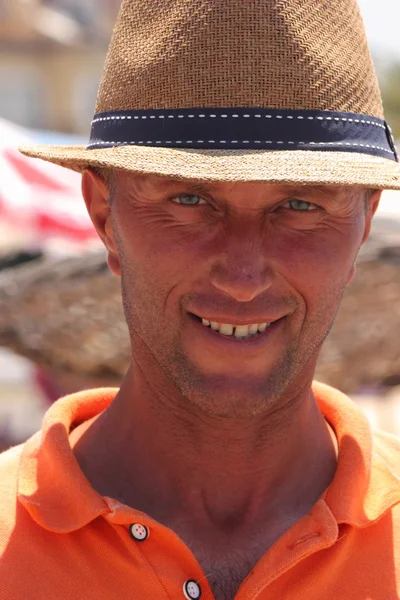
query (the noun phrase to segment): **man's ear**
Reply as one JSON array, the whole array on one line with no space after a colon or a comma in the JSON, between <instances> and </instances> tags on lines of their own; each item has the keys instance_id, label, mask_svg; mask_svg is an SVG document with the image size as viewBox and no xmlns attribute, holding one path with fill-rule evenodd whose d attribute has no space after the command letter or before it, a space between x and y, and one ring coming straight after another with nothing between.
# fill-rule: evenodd
<instances>
[{"instance_id":1,"label":"man's ear","mask_svg":"<svg viewBox=\"0 0 400 600\"><path fill-rule=\"evenodd\" d=\"M363 237L362 244L365 242L369 235L371 229L372 219L376 212L378 208L380 200L382 194L382 190L376 190L372 195L369 200L369 204L366 213L365 228Z\"/></svg>"},{"instance_id":2,"label":"man's ear","mask_svg":"<svg viewBox=\"0 0 400 600\"><path fill-rule=\"evenodd\" d=\"M119 258L112 225L111 210L109 199L110 194L107 186L101 177L89 169L85 169L82 174L82 193L89 215L98 234L108 252L108 264L111 271L118 276L121 274Z\"/></svg>"}]
</instances>

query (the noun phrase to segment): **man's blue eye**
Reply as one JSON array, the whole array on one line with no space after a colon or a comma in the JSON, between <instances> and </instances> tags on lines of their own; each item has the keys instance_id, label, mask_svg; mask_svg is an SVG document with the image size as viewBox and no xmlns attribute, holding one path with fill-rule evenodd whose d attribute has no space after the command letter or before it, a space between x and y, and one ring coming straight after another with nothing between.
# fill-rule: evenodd
<instances>
[{"instance_id":1,"label":"man's blue eye","mask_svg":"<svg viewBox=\"0 0 400 600\"><path fill-rule=\"evenodd\" d=\"M192 194L183 194L176 196L171 199L176 203L185 206L196 206L202 204L206 204L206 201L199 197L199 196Z\"/></svg>"},{"instance_id":2,"label":"man's blue eye","mask_svg":"<svg viewBox=\"0 0 400 600\"><path fill-rule=\"evenodd\" d=\"M317 210L317 206L309 202L301 200L289 200L283 205L285 208L289 208L296 211L308 211Z\"/></svg>"}]
</instances>

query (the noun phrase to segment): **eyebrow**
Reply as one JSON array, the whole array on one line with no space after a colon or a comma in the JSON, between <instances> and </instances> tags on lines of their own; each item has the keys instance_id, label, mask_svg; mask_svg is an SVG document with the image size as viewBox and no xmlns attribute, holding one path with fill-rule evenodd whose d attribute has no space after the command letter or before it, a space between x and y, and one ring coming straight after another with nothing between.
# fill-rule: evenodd
<instances>
[{"instance_id":1,"label":"eyebrow","mask_svg":"<svg viewBox=\"0 0 400 600\"><path fill-rule=\"evenodd\" d=\"M197 181L175 179L173 180L169 180L166 185L164 183L164 189L167 189L179 187L185 187L189 188L194 191L205 194L210 194L212 191L211 187L206 184L208 183L201 183Z\"/></svg>"},{"instance_id":2,"label":"eyebrow","mask_svg":"<svg viewBox=\"0 0 400 600\"><path fill-rule=\"evenodd\" d=\"M317 196L322 197L328 201L336 200L340 194L343 188L334 188L321 185L289 186L284 187L286 194L294 195L302 197L309 196Z\"/></svg>"}]
</instances>

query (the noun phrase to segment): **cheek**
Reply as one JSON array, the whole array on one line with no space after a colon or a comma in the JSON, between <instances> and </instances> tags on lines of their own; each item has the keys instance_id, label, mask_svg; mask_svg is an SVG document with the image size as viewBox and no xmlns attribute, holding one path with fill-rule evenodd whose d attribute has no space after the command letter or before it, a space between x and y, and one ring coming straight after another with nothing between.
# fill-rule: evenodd
<instances>
[{"instance_id":1,"label":"cheek","mask_svg":"<svg viewBox=\"0 0 400 600\"><path fill-rule=\"evenodd\" d=\"M319 303L322 297L327 301L330 295L333 302L337 302L349 280L356 253L356 249L350 241L350 236L314 232L310 232L299 235L297 231L296 235L291 234L280 240L276 247L276 260L283 277L305 300L308 306Z\"/></svg>"},{"instance_id":2,"label":"cheek","mask_svg":"<svg viewBox=\"0 0 400 600\"><path fill-rule=\"evenodd\" d=\"M122 267L127 281L125 287L126 294L130 294L137 308L139 301L132 296L139 295L154 307L157 306L158 319L162 318L160 310L169 312L169 316L175 313L183 295L191 291L194 282L205 275L205 254L210 251L210 229L203 225L191 225L179 223L170 216L152 211L136 209L130 213L118 216L118 231L123 259ZM142 305L142 311L151 312L151 306Z\"/></svg>"},{"instance_id":3,"label":"cheek","mask_svg":"<svg viewBox=\"0 0 400 600\"><path fill-rule=\"evenodd\" d=\"M198 237L192 232L185 231L182 227L164 227L160 226L153 234L144 228L138 228L130 241L131 253L134 262L141 266L147 273L161 281L168 281L171 285L175 285L182 280L190 280L199 271L201 260L200 244Z\"/></svg>"}]
</instances>

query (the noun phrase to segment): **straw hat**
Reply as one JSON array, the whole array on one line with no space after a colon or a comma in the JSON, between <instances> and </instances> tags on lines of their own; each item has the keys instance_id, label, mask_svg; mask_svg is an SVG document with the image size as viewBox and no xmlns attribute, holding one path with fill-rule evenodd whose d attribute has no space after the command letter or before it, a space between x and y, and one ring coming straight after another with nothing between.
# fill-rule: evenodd
<instances>
[{"instance_id":1,"label":"straw hat","mask_svg":"<svg viewBox=\"0 0 400 600\"><path fill-rule=\"evenodd\" d=\"M226 181L255 181L309 184L317 183L400 189L400 168L392 136L384 118L380 94L360 14L356 0L173 0L124 0L113 35L100 87L88 146L39 146L21 149L23 153L80 171L90 165L183 178Z\"/></svg>"}]
</instances>

